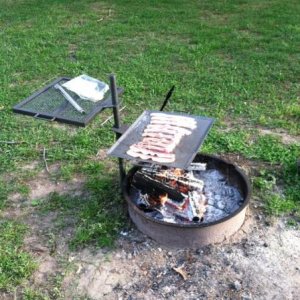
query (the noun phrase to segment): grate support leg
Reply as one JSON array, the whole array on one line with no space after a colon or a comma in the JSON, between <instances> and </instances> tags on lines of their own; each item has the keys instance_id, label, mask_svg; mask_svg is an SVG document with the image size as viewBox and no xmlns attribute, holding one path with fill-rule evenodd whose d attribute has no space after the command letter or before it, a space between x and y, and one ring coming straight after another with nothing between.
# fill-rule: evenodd
<instances>
[{"instance_id":1,"label":"grate support leg","mask_svg":"<svg viewBox=\"0 0 300 300\"><path fill-rule=\"evenodd\" d=\"M113 108L114 124L114 128L119 129L121 124L120 119L119 105L117 89L116 84L116 79L114 74L109 75L110 82L110 86L112 101ZM124 162L122 158L118 158L119 169L120 179L120 186L122 190L122 186L125 176ZM116 140L119 139L122 134L118 132L116 132Z\"/></svg>"}]
</instances>

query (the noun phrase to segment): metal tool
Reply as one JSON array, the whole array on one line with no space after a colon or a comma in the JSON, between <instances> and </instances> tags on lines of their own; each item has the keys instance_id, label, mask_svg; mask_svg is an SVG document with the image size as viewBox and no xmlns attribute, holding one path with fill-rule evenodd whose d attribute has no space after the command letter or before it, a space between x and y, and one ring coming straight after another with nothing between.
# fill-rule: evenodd
<instances>
[{"instance_id":1,"label":"metal tool","mask_svg":"<svg viewBox=\"0 0 300 300\"><path fill-rule=\"evenodd\" d=\"M67 101L79 112L81 113L85 113L84 109L80 106L78 104L63 88L63 87L58 84L56 84L55 83L54 88L59 90Z\"/></svg>"}]
</instances>

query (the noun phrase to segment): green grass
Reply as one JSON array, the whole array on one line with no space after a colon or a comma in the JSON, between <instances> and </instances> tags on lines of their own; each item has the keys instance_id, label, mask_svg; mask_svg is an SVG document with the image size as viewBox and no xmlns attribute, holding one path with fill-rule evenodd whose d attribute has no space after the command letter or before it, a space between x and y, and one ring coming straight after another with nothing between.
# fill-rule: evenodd
<instances>
[{"instance_id":1,"label":"green grass","mask_svg":"<svg viewBox=\"0 0 300 300\"><path fill-rule=\"evenodd\" d=\"M36 290L31 289L29 288L25 288L23 296L24 300L47 300L51 299L47 296L43 295L43 293Z\"/></svg>"},{"instance_id":2,"label":"green grass","mask_svg":"<svg viewBox=\"0 0 300 300\"><path fill-rule=\"evenodd\" d=\"M23 240L26 229L24 225L10 221L2 220L0 223L0 289L11 289L15 288L18 284L22 283L26 278L30 276L32 272L35 268L35 264L29 254L25 252L22 248Z\"/></svg>"},{"instance_id":3,"label":"green grass","mask_svg":"<svg viewBox=\"0 0 300 300\"><path fill-rule=\"evenodd\" d=\"M113 72L117 75L118 84L125 88L124 102L127 106L123 121L130 123L145 109L158 109L166 92L174 83L176 91L167 109L214 117L218 119L203 147L203 152L216 153L234 153L262 164L262 173L254 178L254 193L261 198L268 213L280 215L298 216L300 208L300 182L295 163L300 156L300 144L285 145L278 139L268 136L263 136L254 128L259 127L281 130L293 135L300 135L299 87L300 67L300 31L299 22L300 6L299 1L259 0L200 1L192 0L136 1L116 0L112 1L72 0L0 0L0 209L4 210L8 195L17 192L28 195L27 181L33 178L43 165L42 154L45 147L49 166L57 162L60 166L59 172L51 175L52 180L70 180L75 174L82 173L88 178L86 188L89 193L85 202L71 196L52 195L46 202L42 199L31 204L39 209L44 203L47 209L61 211L62 215L73 213L78 219L72 244L75 248L93 242L106 246L112 243L118 229L123 223L120 197L114 195L117 188L115 181L116 171L107 161L99 163L94 160L98 149L109 147L115 139L109 124L99 127L104 117L98 116L87 128L73 128L15 115L10 111L13 106L50 80L60 76L74 76L84 73L107 81L107 75ZM17 223L2 223L11 225L21 248L23 232ZM41 162L36 169L29 172L21 167L34 161ZM9 264L3 276L10 279L10 273L19 270L15 264ZM31 268L15 277L16 284L29 275ZM11 251L11 261L19 261L18 252ZM28 299L34 298L34 291L28 291ZM1 226L0 234L8 229ZM13 284L7 280L3 287ZM229 124L232 128L224 133Z\"/></svg>"}]
</instances>

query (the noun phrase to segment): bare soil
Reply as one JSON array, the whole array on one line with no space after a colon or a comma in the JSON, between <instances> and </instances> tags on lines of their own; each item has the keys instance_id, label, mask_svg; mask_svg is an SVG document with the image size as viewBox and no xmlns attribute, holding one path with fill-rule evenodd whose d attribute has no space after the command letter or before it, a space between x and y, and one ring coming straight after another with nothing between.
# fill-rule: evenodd
<instances>
[{"instance_id":1,"label":"bare soil","mask_svg":"<svg viewBox=\"0 0 300 300\"><path fill-rule=\"evenodd\" d=\"M141 233L132 225L130 230L121 231L114 249L99 249L91 245L79 250L71 251L67 245L73 234L76 220L71 217L64 219L64 226L60 226L57 212L42 214L34 207L25 204L46 196L51 192L55 191L59 193L80 194L82 190L84 179L79 177L69 182L56 183L51 181L48 173L43 171L33 181L28 183L31 189L29 197L25 199L12 194L11 205L5 213L5 217L18 218L29 225L30 231L25 240L25 247L35 258L39 266L27 284L31 288L39 291L51 299L202 299L300 299L300 232L287 226L283 219L267 218L262 212L260 205L261 201L253 200L247 212L246 221L240 230L225 243L203 247L198 249L173 249L165 248ZM256 168L249 162L234 159L249 174ZM0 294L0 299L22 299L22 291L15 294ZM173 269L178 267L181 273Z\"/></svg>"},{"instance_id":2,"label":"bare soil","mask_svg":"<svg viewBox=\"0 0 300 300\"><path fill-rule=\"evenodd\" d=\"M277 128L271 129L266 128L259 126L254 126L244 122L246 121L242 119L235 120L237 121L227 120L225 121L226 127L221 131L226 132L231 131L232 129L240 127L250 129L254 129L258 130L259 134L262 135L268 135L276 137L284 144L288 145L293 144L299 144L300 142L300 137L299 135L295 135L289 134L286 130Z\"/></svg>"}]
</instances>

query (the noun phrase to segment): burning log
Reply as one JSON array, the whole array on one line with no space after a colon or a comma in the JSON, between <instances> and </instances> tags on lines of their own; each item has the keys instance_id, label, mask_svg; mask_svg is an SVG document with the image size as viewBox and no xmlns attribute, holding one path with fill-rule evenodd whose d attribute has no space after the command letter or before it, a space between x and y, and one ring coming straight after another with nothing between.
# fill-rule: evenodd
<instances>
[{"instance_id":1,"label":"burning log","mask_svg":"<svg viewBox=\"0 0 300 300\"><path fill-rule=\"evenodd\" d=\"M172 168L170 169L153 165L150 167L145 167L136 172L133 178L132 185L140 191L139 199L137 204L141 209L153 211L156 214L155 210L159 211L164 218L173 219L175 223L177 218L185 222L202 222L208 204L206 198L203 193L204 182L194 176L193 171L187 171L180 169ZM194 166L198 168L204 168L203 164Z\"/></svg>"},{"instance_id":2,"label":"burning log","mask_svg":"<svg viewBox=\"0 0 300 300\"><path fill-rule=\"evenodd\" d=\"M187 195L189 191L196 189L200 191L203 191L204 182L193 175L193 172L187 172L181 169L174 168L170 169L164 169L160 167L154 167L144 168L139 172L145 174L142 176L146 176L149 181L149 177L156 182L158 181L165 186L169 188L178 190L179 192ZM171 193L166 190L165 192L169 194L173 198Z\"/></svg>"},{"instance_id":3,"label":"burning log","mask_svg":"<svg viewBox=\"0 0 300 300\"><path fill-rule=\"evenodd\" d=\"M134 176L133 179L132 183L136 188L141 190L143 192L141 193L146 193L156 197L159 198L160 195L163 195L168 194L171 199L182 202L185 197L186 196L177 189L172 186L165 183L160 180L148 175L141 171L137 171Z\"/></svg>"},{"instance_id":4,"label":"burning log","mask_svg":"<svg viewBox=\"0 0 300 300\"><path fill-rule=\"evenodd\" d=\"M180 184L188 186L192 188L203 189L203 185L204 185L203 181L195 177L194 178L193 172L187 172L184 170L176 168L166 169L154 167L150 168L143 168L142 171L150 176L156 177L161 179L163 181L170 181L174 180L178 182Z\"/></svg>"},{"instance_id":5,"label":"burning log","mask_svg":"<svg viewBox=\"0 0 300 300\"><path fill-rule=\"evenodd\" d=\"M188 207L189 203L189 199L186 197L183 201L179 203L174 201L167 197L169 196L167 195L164 196L159 198L163 199L163 202L162 200L161 205L165 205L169 207L180 211L184 210Z\"/></svg>"}]
</instances>

